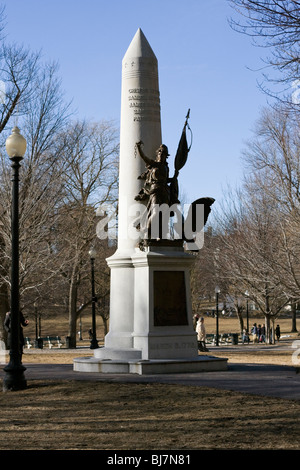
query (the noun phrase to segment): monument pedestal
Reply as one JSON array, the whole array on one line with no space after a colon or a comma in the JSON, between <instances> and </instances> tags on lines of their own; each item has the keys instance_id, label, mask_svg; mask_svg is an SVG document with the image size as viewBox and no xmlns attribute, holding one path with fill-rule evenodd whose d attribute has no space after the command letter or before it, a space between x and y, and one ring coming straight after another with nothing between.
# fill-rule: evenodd
<instances>
[{"instance_id":1,"label":"monument pedestal","mask_svg":"<svg viewBox=\"0 0 300 470\"><path fill-rule=\"evenodd\" d=\"M169 246L153 245L148 246L142 251L138 249L131 257L131 263L122 256L115 255L107 260L111 269L112 283L119 287L121 291L110 298L117 296L111 308L111 318L110 331L105 339L105 347L94 350L94 357L88 358L78 358L74 360L74 370L90 372L152 374L194 372L227 369L227 360L210 356L198 355L197 337L192 325L192 313L190 299L190 270L194 260L194 256L185 252L182 246L175 242L170 242ZM128 288L130 282L133 290Z\"/></svg>"},{"instance_id":2,"label":"monument pedestal","mask_svg":"<svg viewBox=\"0 0 300 470\"><path fill-rule=\"evenodd\" d=\"M181 244L175 241L168 246L159 244L147 246L144 251L137 250L136 254L132 256L132 262L135 270L134 283L134 316L133 347L142 351L142 360L157 359L180 359L188 357L194 357L198 355L197 339L192 322L192 312L190 300L190 268L194 261L194 256L185 252Z\"/></svg>"}]
</instances>

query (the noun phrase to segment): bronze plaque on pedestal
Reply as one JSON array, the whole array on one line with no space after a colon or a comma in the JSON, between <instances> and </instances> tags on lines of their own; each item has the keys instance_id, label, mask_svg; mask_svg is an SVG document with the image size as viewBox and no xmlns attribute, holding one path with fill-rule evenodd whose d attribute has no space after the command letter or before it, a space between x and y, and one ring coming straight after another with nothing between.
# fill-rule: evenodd
<instances>
[{"instance_id":1,"label":"bronze plaque on pedestal","mask_svg":"<svg viewBox=\"0 0 300 470\"><path fill-rule=\"evenodd\" d=\"M185 275L184 271L154 271L153 275L154 291L154 326L167 326L186 325L188 324L187 313L186 296Z\"/></svg>"}]
</instances>

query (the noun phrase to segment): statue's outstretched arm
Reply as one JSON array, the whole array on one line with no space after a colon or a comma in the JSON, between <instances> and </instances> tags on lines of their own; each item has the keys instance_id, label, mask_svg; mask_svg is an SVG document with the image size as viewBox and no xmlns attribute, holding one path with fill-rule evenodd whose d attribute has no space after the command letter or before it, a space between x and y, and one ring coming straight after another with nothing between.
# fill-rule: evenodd
<instances>
[{"instance_id":1,"label":"statue's outstretched arm","mask_svg":"<svg viewBox=\"0 0 300 470\"><path fill-rule=\"evenodd\" d=\"M146 156L143 151L141 147L143 143L142 141L138 142L137 141L136 145L140 156L144 161L147 165L151 165L155 162L154 161Z\"/></svg>"}]
</instances>

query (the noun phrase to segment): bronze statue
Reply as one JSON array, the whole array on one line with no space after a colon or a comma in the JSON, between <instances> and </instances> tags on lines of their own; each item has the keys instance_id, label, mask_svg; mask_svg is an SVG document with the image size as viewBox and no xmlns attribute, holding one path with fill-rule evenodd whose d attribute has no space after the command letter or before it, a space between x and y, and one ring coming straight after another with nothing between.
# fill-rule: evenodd
<instances>
[{"instance_id":1,"label":"bronze statue","mask_svg":"<svg viewBox=\"0 0 300 470\"><path fill-rule=\"evenodd\" d=\"M138 201L145 201L147 204L147 211L148 217L147 224L148 238L151 238L151 230L152 224L156 217L159 217L158 210L162 204L166 204L170 207L170 189L168 185L170 181L169 174L169 169L167 161L168 155L169 157L168 149L164 144L160 145L156 152L156 159L154 160L147 157L144 153L141 147L143 143L139 141L136 145L140 156L144 161L146 165L146 171L138 178L145 180L144 186L135 198ZM162 234L161 232L157 235L162 239Z\"/></svg>"},{"instance_id":2,"label":"bronze statue","mask_svg":"<svg viewBox=\"0 0 300 470\"><path fill-rule=\"evenodd\" d=\"M164 204L170 207L181 203L178 199L178 180L179 170L185 165L190 148L187 144L186 133L186 127L188 127L189 109L186 119L178 147L174 162L175 170L173 178L169 178L169 168L167 160L169 155L167 146L163 144L157 149L155 160L147 157L142 149L143 141L135 143L140 156L146 164L146 171L137 178L145 181L144 186L135 198L138 201L144 201L147 205L147 220L146 224L147 236L147 241L151 240L151 229L155 221L157 223L156 230L158 240L165 240L167 237L166 225L162 221L162 214L159 209ZM196 204L204 204L204 226L210 212L210 206L214 203L214 198L202 198L192 202L187 219L193 228L196 226L195 220L196 214ZM182 228L185 222L182 215ZM181 240L190 241L186 239L183 235ZM141 229L140 224L138 224L137 229Z\"/></svg>"},{"instance_id":3,"label":"bronze statue","mask_svg":"<svg viewBox=\"0 0 300 470\"><path fill-rule=\"evenodd\" d=\"M137 178L145 180L145 184L140 192L135 198L135 200L140 201L151 200L151 204L162 204L164 203L169 204L170 200L168 183L169 181L169 169L167 161L167 157L169 156L168 149L164 144L160 145L156 152L156 159L154 160L147 157L144 153L141 147L143 143L141 141L136 144L139 154L146 164L146 171Z\"/></svg>"}]
</instances>

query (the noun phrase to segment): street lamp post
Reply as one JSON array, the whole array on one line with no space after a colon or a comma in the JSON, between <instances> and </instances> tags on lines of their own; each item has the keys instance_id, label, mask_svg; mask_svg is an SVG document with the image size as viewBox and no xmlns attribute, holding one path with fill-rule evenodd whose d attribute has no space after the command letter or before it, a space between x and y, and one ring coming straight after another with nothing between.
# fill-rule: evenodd
<instances>
[{"instance_id":1,"label":"street lamp post","mask_svg":"<svg viewBox=\"0 0 300 470\"><path fill-rule=\"evenodd\" d=\"M90 349L95 349L99 347L96 337L96 315L95 308L97 300L96 296L95 295L95 291L94 270L94 262L96 255L96 250L92 247L89 252L91 263L91 273L92 295L92 337L90 345Z\"/></svg>"},{"instance_id":2,"label":"street lamp post","mask_svg":"<svg viewBox=\"0 0 300 470\"><path fill-rule=\"evenodd\" d=\"M18 127L14 127L11 134L6 141L6 149L12 163L11 164L13 170L12 183L11 233L11 290L10 313L10 335L11 339L10 350L10 359L8 365L4 367L5 375L3 381L3 391L26 389L27 385L24 373L26 369L22 364L22 346L20 343L20 319L19 296L19 173L20 163L26 151L26 139L21 135Z\"/></svg>"},{"instance_id":3,"label":"street lamp post","mask_svg":"<svg viewBox=\"0 0 300 470\"><path fill-rule=\"evenodd\" d=\"M220 290L218 286L215 288L216 300L216 346L219 346L219 305L218 307L219 301L219 296Z\"/></svg>"},{"instance_id":4,"label":"street lamp post","mask_svg":"<svg viewBox=\"0 0 300 470\"><path fill-rule=\"evenodd\" d=\"M41 317L39 312L38 314L38 309L36 304L34 302L35 318L35 340L34 344L35 348L38 348L43 349L43 341L41 337Z\"/></svg>"},{"instance_id":5,"label":"street lamp post","mask_svg":"<svg viewBox=\"0 0 300 470\"><path fill-rule=\"evenodd\" d=\"M247 334L249 334L249 304L248 306L249 298L249 292L247 291L245 292L246 300L246 313L247 329Z\"/></svg>"}]
</instances>

